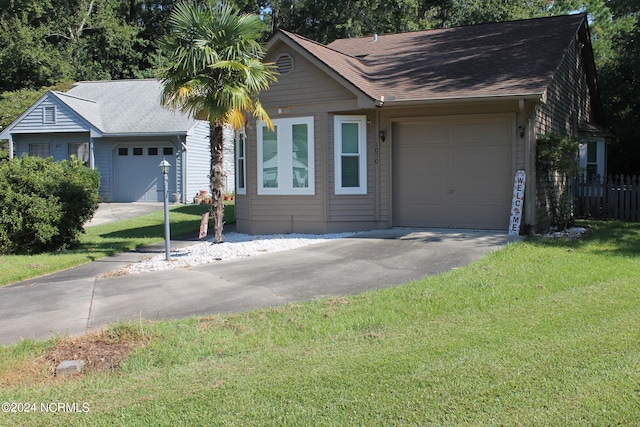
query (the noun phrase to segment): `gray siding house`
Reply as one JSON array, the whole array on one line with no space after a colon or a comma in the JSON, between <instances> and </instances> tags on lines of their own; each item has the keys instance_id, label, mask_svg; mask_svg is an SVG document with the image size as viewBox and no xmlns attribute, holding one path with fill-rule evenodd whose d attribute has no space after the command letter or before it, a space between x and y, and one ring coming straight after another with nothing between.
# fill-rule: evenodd
<instances>
[{"instance_id":1,"label":"gray siding house","mask_svg":"<svg viewBox=\"0 0 640 427\"><path fill-rule=\"evenodd\" d=\"M545 193L536 183L535 139L548 131L587 138L585 143L604 143L594 134L583 130L597 129L601 122L600 104L587 20L585 14L555 17L341 40L337 40L326 46L281 29L268 40L266 60L274 62L279 72L278 81L259 96L275 125L273 131L260 122L251 122L236 145L236 204L237 230L250 233L333 232L401 226L467 228L507 230L511 214L514 180L517 170L524 170L527 175L522 223L538 229L548 221Z\"/></svg>"},{"instance_id":2,"label":"gray siding house","mask_svg":"<svg viewBox=\"0 0 640 427\"><path fill-rule=\"evenodd\" d=\"M169 191L174 201L190 202L199 190L209 189L210 152L209 124L163 108L160 103L161 82L151 79L137 80L77 82L67 93L49 91L0 134L0 139L9 139L11 156L33 155L61 160L67 159L72 155L82 160L90 167L98 169L101 175L100 195L106 202L163 201L163 180L158 165L165 157L170 164Z\"/></svg>"}]
</instances>

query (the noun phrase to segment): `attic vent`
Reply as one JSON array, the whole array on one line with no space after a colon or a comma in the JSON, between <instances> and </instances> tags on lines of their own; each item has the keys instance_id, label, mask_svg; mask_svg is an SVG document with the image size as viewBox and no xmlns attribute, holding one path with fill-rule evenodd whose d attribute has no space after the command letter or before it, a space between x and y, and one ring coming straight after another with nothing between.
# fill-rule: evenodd
<instances>
[{"instance_id":1,"label":"attic vent","mask_svg":"<svg viewBox=\"0 0 640 427\"><path fill-rule=\"evenodd\" d=\"M56 113L55 106L45 106L43 110L43 123L46 124L55 124L56 122Z\"/></svg>"},{"instance_id":2,"label":"attic vent","mask_svg":"<svg viewBox=\"0 0 640 427\"><path fill-rule=\"evenodd\" d=\"M294 67L294 61L292 57L288 54L282 54L277 58L276 63L277 70L280 75L288 75L293 71Z\"/></svg>"}]
</instances>

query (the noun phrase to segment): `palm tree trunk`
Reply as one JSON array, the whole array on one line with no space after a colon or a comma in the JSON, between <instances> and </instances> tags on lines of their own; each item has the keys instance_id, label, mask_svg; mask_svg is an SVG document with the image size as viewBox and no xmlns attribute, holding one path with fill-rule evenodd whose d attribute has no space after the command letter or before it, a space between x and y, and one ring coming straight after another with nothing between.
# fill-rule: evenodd
<instances>
[{"instance_id":1,"label":"palm tree trunk","mask_svg":"<svg viewBox=\"0 0 640 427\"><path fill-rule=\"evenodd\" d=\"M223 126L215 123L210 123L210 130L211 158L211 170L210 177L212 200L211 212L214 224L214 243L222 243L223 239L222 233L223 229L224 197L223 199L224 187L224 151Z\"/></svg>"}]
</instances>

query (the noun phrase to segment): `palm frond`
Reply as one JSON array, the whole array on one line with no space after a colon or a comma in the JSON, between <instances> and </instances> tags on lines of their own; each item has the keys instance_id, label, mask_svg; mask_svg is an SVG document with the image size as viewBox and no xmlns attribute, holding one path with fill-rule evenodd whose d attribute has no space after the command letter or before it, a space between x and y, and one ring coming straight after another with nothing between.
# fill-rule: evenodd
<instances>
[{"instance_id":1,"label":"palm frond","mask_svg":"<svg viewBox=\"0 0 640 427\"><path fill-rule=\"evenodd\" d=\"M229 120L234 127L245 120L242 112L256 112L256 101L259 106L260 116L268 117L257 99L258 94L269 87L270 83L276 80L273 64L265 64L260 61L264 54L264 47L258 40L264 29L264 24L257 15L239 14L230 6L205 4L193 1L184 1L176 4L169 20L171 31L163 43L163 48L167 51L170 64L161 74L164 87L161 102L168 107L210 122Z\"/></svg>"}]
</instances>

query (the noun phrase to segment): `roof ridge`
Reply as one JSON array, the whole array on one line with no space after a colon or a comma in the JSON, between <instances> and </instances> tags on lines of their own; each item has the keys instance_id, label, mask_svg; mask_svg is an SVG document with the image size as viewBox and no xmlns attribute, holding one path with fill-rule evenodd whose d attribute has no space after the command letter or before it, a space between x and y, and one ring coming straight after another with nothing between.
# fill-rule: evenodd
<instances>
[{"instance_id":1,"label":"roof ridge","mask_svg":"<svg viewBox=\"0 0 640 427\"><path fill-rule=\"evenodd\" d=\"M477 27L495 25L518 23L523 23L527 21L534 21L582 16L583 20L586 16L586 13L580 11L580 13L545 16L534 17L503 21L495 21L472 24L456 25L458 26L435 28L407 31L395 33L374 33L379 37L390 37L409 34L416 34L440 31L445 31L473 27ZM348 37L335 39L326 45L320 45L333 50L329 45L336 41L354 40L352 41L368 39L372 37L372 35L364 35L357 37ZM313 40L308 40L313 42Z\"/></svg>"},{"instance_id":2,"label":"roof ridge","mask_svg":"<svg viewBox=\"0 0 640 427\"><path fill-rule=\"evenodd\" d=\"M85 80L74 82L74 86L80 84L105 84L117 82L134 82L149 81L153 81L160 82L160 79L151 77L149 78L144 78L122 79L100 80Z\"/></svg>"},{"instance_id":3,"label":"roof ridge","mask_svg":"<svg viewBox=\"0 0 640 427\"><path fill-rule=\"evenodd\" d=\"M98 104L98 102L94 100L77 96L69 94L64 92L56 91L50 91L57 95L65 96L66 97L75 99L83 101L92 102L90 103Z\"/></svg>"},{"instance_id":4,"label":"roof ridge","mask_svg":"<svg viewBox=\"0 0 640 427\"><path fill-rule=\"evenodd\" d=\"M293 39L297 38L313 44L331 51L353 59L360 60L356 56L347 54L333 48L329 46L308 38L297 34L292 32L281 29L278 30ZM361 37L364 38L366 37Z\"/></svg>"}]
</instances>

